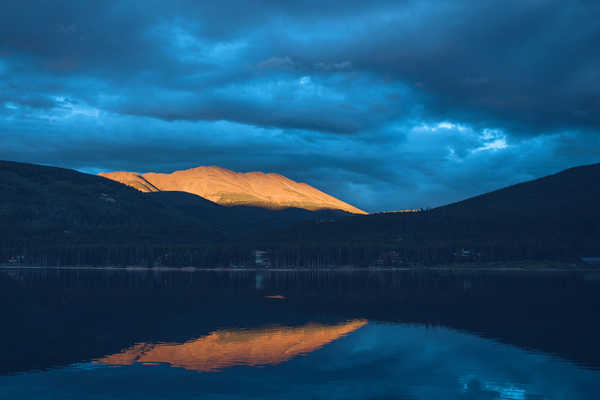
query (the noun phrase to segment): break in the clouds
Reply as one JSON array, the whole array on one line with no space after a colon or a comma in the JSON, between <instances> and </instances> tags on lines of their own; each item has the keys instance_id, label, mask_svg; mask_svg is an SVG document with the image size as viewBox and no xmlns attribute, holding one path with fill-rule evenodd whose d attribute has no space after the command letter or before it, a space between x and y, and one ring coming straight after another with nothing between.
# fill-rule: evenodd
<instances>
[{"instance_id":1,"label":"break in the clouds","mask_svg":"<svg viewBox=\"0 0 600 400\"><path fill-rule=\"evenodd\" d=\"M600 4L596 1L392 1L246 2L230 0L215 3L191 1L141 2L20 1L3 5L0 15L0 158L64 166L91 172L120 169L165 171L209 164L240 170L272 170L309 183L370 211L434 206L583 163L600 161Z\"/></svg>"}]
</instances>

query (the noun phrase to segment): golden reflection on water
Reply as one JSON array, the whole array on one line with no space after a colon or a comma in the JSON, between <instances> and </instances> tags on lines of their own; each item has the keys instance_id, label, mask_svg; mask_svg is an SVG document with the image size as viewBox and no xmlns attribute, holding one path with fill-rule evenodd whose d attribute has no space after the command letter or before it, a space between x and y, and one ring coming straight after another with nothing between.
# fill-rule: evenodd
<instances>
[{"instance_id":1,"label":"golden reflection on water","mask_svg":"<svg viewBox=\"0 0 600 400\"><path fill-rule=\"evenodd\" d=\"M366 325L367 320L356 320L334 325L309 324L299 327L274 327L251 330L226 330L216 331L206 336L183 343L139 343L119 353L95 360L108 365L130 365L134 363L141 363L150 365L165 363L175 367L204 372L217 371L230 367L243 365L250 366L273 365L287 361L296 356L309 353Z\"/></svg>"}]
</instances>

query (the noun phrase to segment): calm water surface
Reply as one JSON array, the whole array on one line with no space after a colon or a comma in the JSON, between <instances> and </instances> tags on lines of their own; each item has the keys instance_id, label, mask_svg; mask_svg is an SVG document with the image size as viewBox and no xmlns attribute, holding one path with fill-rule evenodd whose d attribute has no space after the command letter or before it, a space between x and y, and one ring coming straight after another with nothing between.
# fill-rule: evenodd
<instances>
[{"instance_id":1,"label":"calm water surface","mask_svg":"<svg viewBox=\"0 0 600 400\"><path fill-rule=\"evenodd\" d=\"M203 271L0 269L0 399L445 399L600 399L600 320L600 272L310 272Z\"/></svg>"}]
</instances>

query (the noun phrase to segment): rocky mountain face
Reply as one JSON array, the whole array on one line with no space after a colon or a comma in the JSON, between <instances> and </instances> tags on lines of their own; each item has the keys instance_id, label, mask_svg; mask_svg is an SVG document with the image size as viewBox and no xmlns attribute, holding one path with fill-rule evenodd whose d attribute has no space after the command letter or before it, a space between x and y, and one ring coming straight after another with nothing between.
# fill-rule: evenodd
<instances>
[{"instance_id":1,"label":"rocky mountain face","mask_svg":"<svg viewBox=\"0 0 600 400\"><path fill-rule=\"evenodd\" d=\"M297 182L275 173L252 172L240 173L214 166L177 171L170 174L154 173L139 174L134 172L121 172L101 173L100 176L123 183L144 192L173 191L192 193L219 204L227 206L241 205L261 207L271 209L280 209L292 207L314 211L327 209L340 210L356 214L367 214L362 210L357 208L304 183Z\"/></svg>"}]
</instances>

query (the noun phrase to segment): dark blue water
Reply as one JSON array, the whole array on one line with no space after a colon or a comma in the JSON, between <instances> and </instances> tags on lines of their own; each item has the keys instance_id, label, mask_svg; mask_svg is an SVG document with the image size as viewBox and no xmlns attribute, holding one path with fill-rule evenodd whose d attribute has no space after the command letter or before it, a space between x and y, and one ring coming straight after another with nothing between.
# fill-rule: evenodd
<instances>
[{"instance_id":1,"label":"dark blue water","mask_svg":"<svg viewBox=\"0 0 600 400\"><path fill-rule=\"evenodd\" d=\"M444 399L600 399L600 321L600 274L585 272L257 272L34 270L0 270L0 309L3 321L0 331L0 399Z\"/></svg>"}]
</instances>

